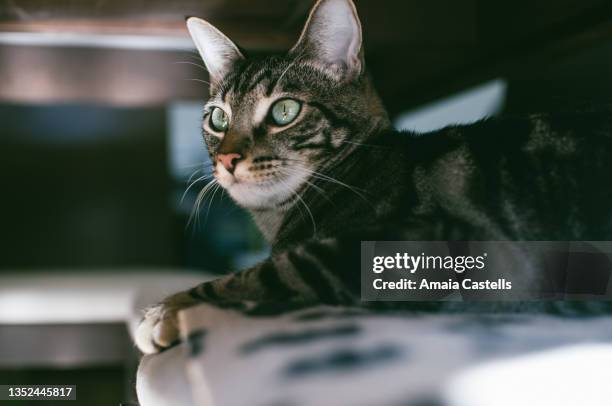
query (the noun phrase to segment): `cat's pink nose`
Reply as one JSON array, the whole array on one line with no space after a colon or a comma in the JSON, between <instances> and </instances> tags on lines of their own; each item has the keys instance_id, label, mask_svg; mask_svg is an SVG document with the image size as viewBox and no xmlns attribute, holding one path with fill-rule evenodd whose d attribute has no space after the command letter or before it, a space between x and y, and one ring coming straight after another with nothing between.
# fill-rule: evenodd
<instances>
[{"instance_id":1,"label":"cat's pink nose","mask_svg":"<svg viewBox=\"0 0 612 406\"><path fill-rule=\"evenodd\" d=\"M230 153L224 154L220 153L217 154L217 158L222 164L228 172L233 173L238 162L243 159L242 155L238 153Z\"/></svg>"}]
</instances>

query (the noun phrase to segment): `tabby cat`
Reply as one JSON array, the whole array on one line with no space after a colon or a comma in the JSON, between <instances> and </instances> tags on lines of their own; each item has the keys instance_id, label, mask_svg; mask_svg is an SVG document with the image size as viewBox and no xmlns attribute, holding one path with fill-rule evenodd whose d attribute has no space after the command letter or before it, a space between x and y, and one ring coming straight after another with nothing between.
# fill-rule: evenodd
<instances>
[{"instance_id":1,"label":"tabby cat","mask_svg":"<svg viewBox=\"0 0 612 406\"><path fill-rule=\"evenodd\" d=\"M316 304L358 304L360 288L359 263L360 240L608 240L612 235L612 161L608 155L612 150L612 115L606 111L487 120L464 126L452 126L426 135L395 132L365 70L360 23L352 0L319 0L313 8L297 44L285 55L258 59L246 58L238 47L208 22L192 17L186 25L209 72L211 95L204 109L203 132L214 167L215 179L239 205L249 210L273 249L269 258L258 265L172 296L146 311L135 340L144 353L153 353L171 345L178 339L176 311L201 302L250 305L281 304L286 308Z\"/></svg>"}]
</instances>

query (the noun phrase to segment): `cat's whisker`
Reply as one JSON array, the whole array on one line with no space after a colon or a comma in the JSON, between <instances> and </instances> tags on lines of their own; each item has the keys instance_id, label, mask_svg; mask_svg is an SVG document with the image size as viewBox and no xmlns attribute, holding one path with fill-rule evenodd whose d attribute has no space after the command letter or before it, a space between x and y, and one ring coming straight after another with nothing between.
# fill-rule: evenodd
<instances>
[{"instance_id":1,"label":"cat's whisker","mask_svg":"<svg viewBox=\"0 0 612 406\"><path fill-rule=\"evenodd\" d=\"M297 168L313 174L322 179L328 180L334 182L338 184L352 189L357 190L358 189L354 187L329 176L312 169L306 167L298 166L294 166ZM301 160L286 158L283 160L287 160L300 163L307 164L309 163Z\"/></svg>"},{"instance_id":2,"label":"cat's whisker","mask_svg":"<svg viewBox=\"0 0 612 406\"><path fill-rule=\"evenodd\" d=\"M294 168L290 168L284 167L286 168L280 168L278 169L279 173L283 174L284 175L290 175L295 174L302 175L303 173L293 169ZM315 189L323 193L325 191L319 187L306 179L304 179L305 184L306 183L314 189Z\"/></svg>"},{"instance_id":3,"label":"cat's whisker","mask_svg":"<svg viewBox=\"0 0 612 406\"><path fill-rule=\"evenodd\" d=\"M200 54L196 51L194 51L189 54L185 55L185 56L194 60L198 62L202 62L202 58Z\"/></svg>"},{"instance_id":4,"label":"cat's whisker","mask_svg":"<svg viewBox=\"0 0 612 406\"><path fill-rule=\"evenodd\" d=\"M315 235L317 229L316 224L313 213L312 212L309 207L306 203L297 192L283 181L279 179L279 183L280 182L285 186L285 190L286 190L292 195L296 197L298 201L302 203L302 204L306 210L309 216L313 226L313 235Z\"/></svg>"},{"instance_id":5,"label":"cat's whisker","mask_svg":"<svg viewBox=\"0 0 612 406\"><path fill-rule=\"evenodd\" d=\"M314 178L321 180L327 181L344 187L356 194L365 201L369 203L368 199L355 187L347 184L329 176L308 168L297 165L293 165L292 168L298 170L302 170L306 174L308 174ZM307 163L299 160L285 158L285 160L294 161L294 162Z\"/></svg>"},{"instance_id":6,"label":"cat's whisker","mask_svg":"<svg viewBox=\"0 0 612 406\"><path fill-rule=\"evenodd\" d=\"M198 173L205 171L209 171L210 172L211 167L206 164L197 164L193 165L186 165L181 168L192 168L195 166L201 166L201 168L196 169L189 177L185 183L189 185L191 184L192 180L196 177ZM212 173L202 175L208 178L212 177Z\"/></svg>"},{"instance_id":7,"label":"cat's whisker","mask_svg":"<svg viewBox=\"0 0 612 406\"><path fill-rule=\"evenodd\" d=\"M200 181L209 179L214 176L211 174L207 175L204 175L196 179L187 187L180 200L180 201L182 204L186 196L192 187Z\"/></svg>"},{"instance_id":8,"label":"cat's whisker","mask_svg":"<svg viewBox=\"0 0 612 406\"><path fill-rule=\"evenodd\" d=\"M196 215L198 221L200 220L199 219L201 211L201 206L216 189L218 186L218 182L211 182L211 185L207 189L200 197L197 203L196 210L197 208Z\"/></svg>"},{"instance_id":9,"label":"cat's whisker","mask_svg":"<svg viewBox=\"0 0 612 406\"><path fill-rule=\"evenodd\" d=\"M208 168L198 168L200 169L196 169L189 177L186 182L188 184L190 184L194 178L199 173L207 169ZM205 174L204 176L206 176Z\"/></svg>"},{"instance_id":10,"label":"cat's whisker","mask_svg":"<svg viewBox=\"0 0 612 406\"><path fill-rule=\"evenodd\" d=\"M216 178L212 179L207 185L206 184L198 194L188 221L187 223L187 227L193 224L197 225L199 218L199 207L206 195L217 182Z\"/></svg>"},{"instance_id":11,"label":"cat's whisker","mask_svg":"<svg viewBox=\"0 0 612 406\"><path fill-rule=\"evenodd\" d=\"M188 184L190 184L194 178L199 173L204 170L202 169L204 168L200 168L200 169L195 170L189 177L186 182Z\"/></svg>"},{"instance_id":12,"label":"cat's whisker","mask_svg":"<svg viewBox=\"0 0 612 406\"><path fill-rule=\"evenodd\" d=\"M193 78L185 78L187 79L183 79L189 81L194 81L203 83L210 86L210 82L204 80Z\"/></svg>"},{"instance_id":13,"label":"cat's whisker","mask_svg":"<svg viewBox=\"0 0 612 406\"><path fill-rule=\"evenodd\" d=\"M331 199L327 197L324 190L307 179L304 179L304 182L310 186L308 187L310 187L315 190L319 193L327 200L333 203ZM286 167L279 170L280 173L283 174L287 175L291 175L291 169ZM302 175L303 173L294 170L293 173L294 174ZM289 171L290 172L285 172L285 171Z\"/></svg>"},{"instance_id":14,"label":"cat's whisker","mask_svg":"<svg viewBox=\"0 0 612 406\"><path fill-rule=\"evenodd\" d=\"M206 223L208 218L209 213L211 208L216 194L219 189L223 189L220 184L216 183L213 189L213 191L208 204L204 220L204 223Z\"/></svg>"},{"instance_id":15,"label":"cat's whisker","mask_svg":"<svg viewBox=\"0 0 612 406\"><path fill-rule=\"evenodd\" d=\"M195 165L188 165L180 167L183 169L192 168L198 166L199 166L189 177L185 183L189 184L197 174L204 171L208 171L211 172L212 166L211 164L197 164Z\"/></svg>"},{"instance_id":16,"label":"cat's whisker","mask_svg":"<svg viewBox=\"0 0 612 406\"><path fill-rule=\"evenodd\" d=\"M205 66L202 65L198 63L189 61L176 61L178 62L174 62L174 64L186 64L195 66L207 72L208 72Z\"/></svg>"},{"instance_id":17,"label":"cat's whisker","mask_svg":"<svg viewBox=\"0 0 612 406\"><path fill-rule=\"evenodd\" d=\"M294 193L297 198L304 206L306 210L310 217L313 227L313 235L316 235L317 229L315 220L312 212L307 204L301 197L298 193L294 192Z\"/></svg>"},{"instance_id":18,"label":"cat's whisker","mask_svg":"<svg viewBox=\"0 0 612 406\"><path fill-rule=\"evenodd\" d=\"M305 50L301 50L299 54L295 57L293 61L289 63L289 64L283 71L279 76L277 80L276 79L275 88L278 86L285 75L302 57L305 53Z\"/></svg>"}]
</instances>

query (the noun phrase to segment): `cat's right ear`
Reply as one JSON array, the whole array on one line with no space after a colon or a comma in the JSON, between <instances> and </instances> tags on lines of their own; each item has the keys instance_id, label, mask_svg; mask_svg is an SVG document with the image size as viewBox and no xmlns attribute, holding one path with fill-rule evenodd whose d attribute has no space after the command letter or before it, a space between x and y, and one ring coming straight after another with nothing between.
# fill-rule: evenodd
<instances>
[{"instance_id":1,"label":"cat's right ear","mask_svg":"<svg viewBox=\"0 0 612 406\"><path fill-rule=\"evenodd\" d=\"M364 66L362 46L362 35L361 26L353 0L318 0L312 9L301 35L296 45L291 49L290 54L309 59L325 71L336 77L350 80L358 76L363 72Z\"/></svg>"},{"instance_id":2,"label":"cat's right ear","mask_svg":"<svg viewBox=\"0 0 612 406\"><path fill-rule=\"evenodd\" d=\"M215 27L206 21L196 17L189 17L186 21L187 27L190 34L209 73L211 84L220 82L223 78L233 67L238 62L244 59L244 57L238 48L231 40Z\"/></svg>"}]
</instances>

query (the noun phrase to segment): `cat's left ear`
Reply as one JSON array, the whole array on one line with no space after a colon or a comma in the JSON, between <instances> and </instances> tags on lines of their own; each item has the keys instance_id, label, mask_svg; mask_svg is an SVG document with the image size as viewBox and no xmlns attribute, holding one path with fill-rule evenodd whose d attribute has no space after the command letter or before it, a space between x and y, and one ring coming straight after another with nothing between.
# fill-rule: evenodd
<instances>
[{"instance_id":1,"label":"cat's left ear","mask_svg":"<svg viewBox=\"0 0 612 406\"><path fill-rule=\"evenodd\" d=\"M189 17L186 22L188 30L192 38L209 73L211 84L220 82L223 78L234 66L238 62L244 59L244 57L238 48L231 40L215 27L206 21L196 17Z\"/></svg>"},{"instance_id":2,"label":"cat's left ear","mask_svg":"<svg viewBox=\"0 0 612 406\"><path fill-rule=\"evenodd\" d=\"M353 0L319 0L312 9L301 35L296 45L289 52L295 56L304 55L334 75L346 79L351 79L360 75L363 71L364 65L362 47L362 29Z\"/></svg>"}]
</instances>

